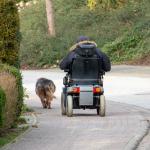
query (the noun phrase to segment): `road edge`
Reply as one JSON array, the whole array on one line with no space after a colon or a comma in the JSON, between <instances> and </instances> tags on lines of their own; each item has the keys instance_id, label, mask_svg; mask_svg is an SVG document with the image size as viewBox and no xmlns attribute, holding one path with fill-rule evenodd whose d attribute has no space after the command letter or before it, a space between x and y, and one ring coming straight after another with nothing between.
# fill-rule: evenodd
<instances>
[{"instance_id":1,"label":"road edge","mask_svg":"<svg viewBox=\"0 0 150 150\"><path fill-rule=\"evenodd\" d=\"M127 144L124 149L125 150L136 150L144 138L149 132L150 128L150 124L149 120L143 120L141 124L143 124L141 126L142 130L137 134L132 137Z\"/></svg>"}]
</instances>

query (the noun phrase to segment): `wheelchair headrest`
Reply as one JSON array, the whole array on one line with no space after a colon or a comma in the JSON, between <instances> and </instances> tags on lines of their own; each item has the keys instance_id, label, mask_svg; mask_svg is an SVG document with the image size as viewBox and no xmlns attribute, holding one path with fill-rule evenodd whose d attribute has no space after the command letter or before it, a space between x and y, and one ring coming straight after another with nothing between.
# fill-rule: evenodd
<instances>
[{"instance_id":1,"label":"wheelchair headrest","mask_svg":"<svg viewBox=\"0 0 150 150\"><path fill-rule=\"evenodd\" d=\"M96 46L93 44L82 44L78 45L78 46L76 50L77 54L81 55L79 56L87 57L91 57L96 54L96 50L95 52Z\"/></svg>"}]
</instances>

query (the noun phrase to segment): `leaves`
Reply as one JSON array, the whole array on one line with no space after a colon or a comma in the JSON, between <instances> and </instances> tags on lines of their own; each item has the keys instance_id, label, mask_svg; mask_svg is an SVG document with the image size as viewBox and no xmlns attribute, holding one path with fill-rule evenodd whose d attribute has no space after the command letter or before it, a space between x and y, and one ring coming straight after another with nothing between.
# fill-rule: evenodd
<instances>
[{"instance_id":1,"label":"leaves","mask_svg":"<svg viewBox=\"0 0 150 150\"><path fill-rule=\"evenodd\" d=\"M105 9L108 10L113 8L117 8L123 5L123 4L129 2L126 0L88 0L87 2L87 6L88 6L90 10L92 10L96 9L96 7L100 6L100 7Z\"/></svg>"},{"instance_id":2,"label":"leaves","mask_svg":"<svg viewBox=\"0 0 150 150\"><path fill-rule=\"evenodd\" d=\"M88 0L87 5L88 6L90 10L94 10L96 6L97 2L97 0Z\"/></svg>"}]
</instances>

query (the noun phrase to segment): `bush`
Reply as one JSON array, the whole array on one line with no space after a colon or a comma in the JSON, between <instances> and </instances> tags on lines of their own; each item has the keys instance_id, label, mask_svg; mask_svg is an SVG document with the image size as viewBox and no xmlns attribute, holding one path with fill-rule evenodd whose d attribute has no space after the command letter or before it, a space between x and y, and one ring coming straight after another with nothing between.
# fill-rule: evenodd
<instances>
[{"instance_id":1,"label":"bush","mask_svg":"<svg viewBox=\"0 0 150 150\"><path fill-rule=\"evenodd\" d=\"M9 76L11 76L15 78L15 80L13 84L16 85L16 88L15 87L14 94L16 89L16 91L17 93L15 98L16 100L16 107L15 116L19 117L18 116L22 113L21 112L23 104L23 98L24 94L23 93L22 78L20 71L14 67L8 65L0 64L0 74L7 74L5 75L9 74ZM5 81L7 84L7 79L6 81L5 79L3 84L5 85ZM12 83L9 83L8 86L12 85ZM0 76L0 78L2 77L4 76ZM6 96L7 98L7 93Z\"/></svg>"},{"instance_id":2,"label":"bush","mask_svg":"<svg viewBox=\"0 0 150 150\"><path fill-rule=\"evenodd\" d=\"M6 96L5 105L3 109L4 109L3 115L1 116L5 116L3 118L3 123L2 128L10 128L13 124L17 117L16 118L16 113L17 99L18 91L17 93L16 81L15 77L6 72L4 72L0 74L0 85L3 89L5 92Z\"/></svg>"},{"instance_id":3,"label":"bush","mask_svg":"<svg viewBox=\"0 0 150 150\"><path fill-rule=\"evenodd\" d=\"M6 96L4 91L0 86L0 128L3 126L4 122L4 110L5 106Z\"/></svg>"},{"instance_id":4,"label":"bush","mask_svg":"<svg viewBox=\"0 0 150 150\"><path fill-rule=\"evenodd\" d=\"M3 63L7 63L11 65L13 65L17 67L19 66L19 56L20 40L19 23L19 18L18 11L17 9L15 0L14 1L10 0L0 0L0 13L1 17L0 24L0 61Z\"/></svg>"},{"instance_id":5,"label":"bush","mask_svg":"<svg viewBox=\"0 0 150 150\"><path fill-rule=\"evenodd\" d=\"M150 36L150 30L149 32L150 26L150 20L148 19L144 20L140 20L139 23L128 32L124 34L124 35L117 39L113 42L109 43L105 45L104 44L103 50L110 56L112 61L115 62L119 62L136 59L146 55L150 53L150 46L148 40L149 42Z\"/></svg>"}]
</instances>

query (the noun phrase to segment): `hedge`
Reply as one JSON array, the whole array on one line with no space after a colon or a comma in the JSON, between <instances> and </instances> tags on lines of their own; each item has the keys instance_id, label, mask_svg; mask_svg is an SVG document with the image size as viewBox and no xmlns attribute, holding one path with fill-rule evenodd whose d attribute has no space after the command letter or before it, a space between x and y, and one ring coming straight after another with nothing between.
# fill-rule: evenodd
<instances>
[{"instance_id":1,"label":"hedge","mask_svg":"<svg viewBox=\"0 0 150 150\"><path fill-rule=\"evenodd\" d=\"M0 127L4 126L3 125L4 119L4 110L5 106L6 96L4 91L0 86Z\"/></svg>"},{"instance_id":2,"label":"hedge","mask_svg":"<svg viewBox=\"0 0 150 150\"><path fill-rule=\"evenodd\" d=\"M16 5L16 1L14 0L0 0L0 17L1 15L0 24L0 62L5 63L9 63L7 64L13 65L17 67L19 67L19 56L20 40L21 38L19 30L20 27L19 22L19 16L18 11Z\"/></svg>"}]
</instances>

